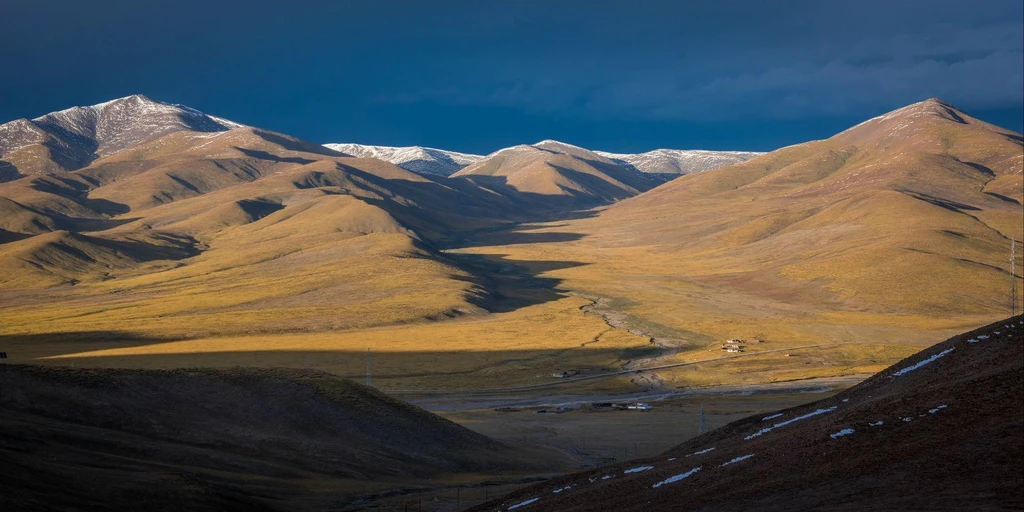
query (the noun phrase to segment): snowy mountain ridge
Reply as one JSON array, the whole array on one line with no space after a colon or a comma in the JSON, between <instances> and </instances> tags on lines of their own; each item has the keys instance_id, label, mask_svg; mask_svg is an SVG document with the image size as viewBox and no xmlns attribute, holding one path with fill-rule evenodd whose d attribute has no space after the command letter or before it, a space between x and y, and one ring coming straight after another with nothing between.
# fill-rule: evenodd
<instances>
[{"instance_id":1,"label":"snowy mountain ridge","mask_svg":"<svg viewBox=\"0 0 1024 512\"><path fill-rule=\"evenodd\" d=\"M743 162L763 154L758 152L693 150L657 149L648 152L635 154L621 154L599 151L594 152L622 165L628 166L645 173L668 174L687 174L701 172Z\"/></svg>"},{"instance_id":2,"label":"snowy mountain ridge","mask_svg":"<svg viewBox=\"0 0 1024 512\"><path fill-rule=\"evenodd\" d=\"M448 176L467 166L484 158L483 156L418 146L400 147L366 145L351 143L334 143L323 145L327 148L357 157L374 158L390 162L404 169L422 174L441 176Z\"/></svg>"},{"instance_id":3,"label":"snowy mountain ridge","mask_svg":"<svg viewBox=\"0 0 1024 512\"><path fill-rule=\"evenodd\" d=\"M376 158L387 161L407 170L429 175L448 176L474 163L505 153L538 150L567 154L581 158L617 164L637 172L648 174L679 175L705 171L742 162L763 154L758 152L660 149L638 154L622 154L591 150L575 145L551 139L547 139L531 144L521 144L500 149L483 156L418 146L402 147L383 146L343 143L323 144L328 148L354 156Z\"/></svg>"}]
</instances>

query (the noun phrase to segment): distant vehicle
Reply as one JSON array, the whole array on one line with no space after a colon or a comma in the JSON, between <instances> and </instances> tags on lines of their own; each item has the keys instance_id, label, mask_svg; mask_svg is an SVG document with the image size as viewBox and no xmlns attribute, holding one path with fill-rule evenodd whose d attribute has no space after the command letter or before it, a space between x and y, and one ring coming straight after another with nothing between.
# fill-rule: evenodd
<instances>
[{"instance_id":1,"label":"distant vehicle","mask_svg":"<svg viewBox=\"0 0 1024 512\"><path fill-rule=\"evenodd\" d=\"M630 404L625 407L629 410L638 410L645 411L653 409L649 404L645 403L634 403Z\"/></svg>"},{"instance_id":2,"label":"distant vehicle","mask_svg":"<svg viewBox=\"0 0 1024 512\"><path fill-rule=\"evenodd\" d=\"M556 372L552 374L552 377L557 378L565 378L580 374L579 371L573 370L567 370L569 371Z\"/></svg>"}]
</instances>

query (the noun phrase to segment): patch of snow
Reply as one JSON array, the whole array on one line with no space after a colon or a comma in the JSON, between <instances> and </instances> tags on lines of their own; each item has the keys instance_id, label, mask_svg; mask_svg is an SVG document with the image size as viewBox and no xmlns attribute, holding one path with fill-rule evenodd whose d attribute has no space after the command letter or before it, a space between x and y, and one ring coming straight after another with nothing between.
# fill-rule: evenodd
<instances>
[{"instance_id":1,"label":"patch of snow","mask_svg":"<svg viewBox=\"0 0 1024 512\"><path fill-rule=\"evenodd\" d=\"M849 399L847 398L842 400L840 400L844 403L845 403L849 402Z\"/></svg>"},{"instance_id":2,"label":"patch of snow","mask_svg":"<svg viewBox=\"0 0 1024 512\"><path fill-rule=\"evenodd\" d=\"M680 481L700 471L701 467L696 467L685 473L679 474L668 478L652 485L652 488L657 488L664 485Z\"/></svg>"},{"instance_id":3,"label":"patch of snow","mask_svg":"<svg viewBox=\"0 0 1024 512\"><path fill-rule=\"evenodd\" d=\"M606 475L601 478L601 480L606 480L614 477L611 475Z\"/></svg>"},{"instance_id":4,"label":"patch of snow","mask_svg":"<svg viewBox=\"0 0 1024 512\"><path fill-rule=\"evenodd\" d=\"M974 339L973 338L968 340L968 343L973 343L971 344L977 343L980 341L976 339Z\"/></svg>"},{"instance_id":5,"label":"patch of snow","mask_svg":"<svg viewBox=\"0 0 1024 512\"><path fill-rule=\"evenodd\" d=\"M632 468L624 471L623 474L628 474L641 472L649 470L654 468L654 466L640 466L638 467Z\"/></svg>"},{"instance_id":6,"label":"patch of snow","mask_svg":"<svg viewBox=\"0 0 1024 512\"><path fill-rule=\"evenodd\" d=\"M538 501L540 499L539 497L535 497L524 501L520 503L511 506L507 509L510 511L517 508L531 504Z\"/></svg>"},{"instance_id":7,"label":"patch of snow","mask_svg":"<svg viewBox=\"0 0 1024 512\"><path fill-rule=\"evenodd\" d=\"M769 427L764 428L755 433L745 437L745 440L749 440L762 435L776 429L798 421L822 414L837 410L837 406L833 406L831 407L822 409L818 409L809 413L803 415L783 422L777 423Z\"/></svg>"},{"instance_id":8,"label":"patch of snow","mask_svg":"<svg viewBox=\"0 0 1024 512\"><path fill-rule=\"evenodd\" d=\"M948 407L949 406L945 404L941 404L943 405L940 405L935 408L928 410L929 414L933 414L939 411Z\"/></svg>"},{"instance_id":9,"label":"patch of snow","mask_svg":"<svg viewBox=\"0 0 1024 512\"><path fill-rule=\"evenodd\" d=\"M830 437L834 439L840 437L851 435L855 432L855 430L850 428L845 428L836 433L830 434Z\"/></svg>"},{"instance_id":10,"label":"patch of snow","mask_svg":"<svg viewBox=\"0 0 1024 512\"><path fill-rule=\"evenodd\" d=\"M884 425L884 421L880 420L878 421L873 423L869 423L869 426L875 427L873 426L879 426Z\"/></svg>"},{"instance_id":11,"label":"patch of snow","mask_svg":"<svg viewBox=\"0 0 1024 512\"><path fill-rule=\"evenodd\" d=\"M571 485L568 485L564 487L559 489L554 490L553 493L557 494L567 490L571 489Z\"/></svg>"},{"instance_id":12,"label":"patch of snow","mask_svg":"<svg viewBox=\"0 0 1024 512\"><path fill-rule=\"evenodd\" d=\"M677 459L673 457L673 458L666 459L669 461L673 461Z\"/></svg>"},{"instance_id":13,"label":"patch of snow","mask_svg":"<svg viewBox=\"0 0 1024 512\"><path fill-rule=\"evenodd\" d=\"M699 451L695 452L690 455L700 455L711 452L716 448L712 447Z\"/></svg>"},{"instance_id":14,"label":"patch of snow","mask_svg":"<svg viewBox=\"0 0 1024 512\"><path fill-rule=\"evenodd\" d=\"M913 420L913 418L911 417L905 417L901 419L905 422L909 422Z\"/></svg>"},{"instance_id":15,"label":"patch of snow","mask_svg":"<svg viewBox=\"0 0 1024 512\"><path fill-rule=\"evenodd\" d=\"M892 377L897 377L918 369L950 353L955 350L955 346L945 350L915 364L897 371L890 376ZM979 336L979 338L983 339L987 338L984 336Z\"/></svg>"},{"instance_id":16,"label":"patch of snow","mask_svg":"<svg viewBox=\"0 0 1024 512\"><path fill-rule=\"evenodd\" d=\"M979 335L978 338L980 340L984 340L989 338L989 336L987 335Z\"/></svg>"},{"instance_id":17,"label":"patch of snow","mask_svg":"<svg viewBox=\"0 0 1024 512\"><path fill-rule=\"evenodd\" d=\"M765 417L760 421L765 421L773 419L780 417L784 415L784 413L777 413Z\"/></svg>"},{"instance_id":18,"label":"patch of snow","mask_svg":"<svg viewBox=\"0 0 1024 512\"><path fill-rule=\"evenodd\" d=\"M745 455L734 458L720 465L720 467L724 467L750 458L754 456L754 454L747 454L749 455Z\"/></svg>"}]
</instances>

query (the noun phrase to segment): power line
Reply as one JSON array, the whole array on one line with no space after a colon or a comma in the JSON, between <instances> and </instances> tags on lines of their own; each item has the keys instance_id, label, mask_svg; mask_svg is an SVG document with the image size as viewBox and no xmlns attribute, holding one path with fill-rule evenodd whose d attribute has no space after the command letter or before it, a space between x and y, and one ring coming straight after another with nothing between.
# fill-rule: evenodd
<instances>
[{"instance_id":1,"label":"power line","mask_svg":"<svg viewBox=\"0 0 1024 512\"><path fill-rule=\"evenodd\" d=\"M371 379L371 353L369 347L367 350L365 364L366 364L366 368L365 385L369 387L372 386Z\"/></svg>"},{"instance_id":2,"label":"power line","mask_svg":"<svg viewBox=\"0 0 1024 512\"><path fill-rule=\"evenodd\" d=\"M698 435L704 434L708 431L708 427L703 404L701 404L698 414L699 414Z\"/></svg>"}]
</instances>

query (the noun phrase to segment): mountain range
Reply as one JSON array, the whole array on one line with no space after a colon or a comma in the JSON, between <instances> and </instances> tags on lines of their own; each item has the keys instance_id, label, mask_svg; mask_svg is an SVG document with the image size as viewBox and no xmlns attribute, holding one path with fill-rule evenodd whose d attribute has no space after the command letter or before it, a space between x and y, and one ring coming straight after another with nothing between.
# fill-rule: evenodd
<instances>
[{"instance_id":1,"label":"mountain range","mask_svg":"<svg viewBox=\"0 0 1024 512\"><path fill-rule=\"evenodd\" d=\"M761 154L757 152L658 149L648 152L636 154L620 154L598 151L588 152L590 157L605 161L610 161L634 171L670 177L709 170L745 161ZM501 149L486 156L461 153L446 150L416 146L398 147L332 143L324 145L331 149L355 156L376 158L390 162L404 169L428 175L449 176L468 166L489 158L510 148ZM565 148L574 146L556 141L547 140L531 145L539 149L546 145Z\"/></svg>"},{"instance_id":2,"label":"mountain range","mask_svg":"<svg viewBox=\"0 0 1024 512\"><path fill-rule=\"evenodd\" d=\"M561 303L565 292L611 297L628 314L664 332L680 358L709 339L762 335L797 342L838 341L869 331L882 341L978 323L1004 311L1009 281L1009 238L1021 239L1022 135L980 121L938 99L923 101L867 121L830 138L786 147L742 162L665 181L664 174L636 171L644 164L552 140L502 149L469 164L447 177L413 172L379 158L353 155L301 139L137 96L3 124L2 153L8 181L0 184L0 282L0 334L127 331L166 337L347 330L506 311L537 302ZM516 286L530 288L511 301L504 281L521 274Z\"/></svg>"}]
</instances>

